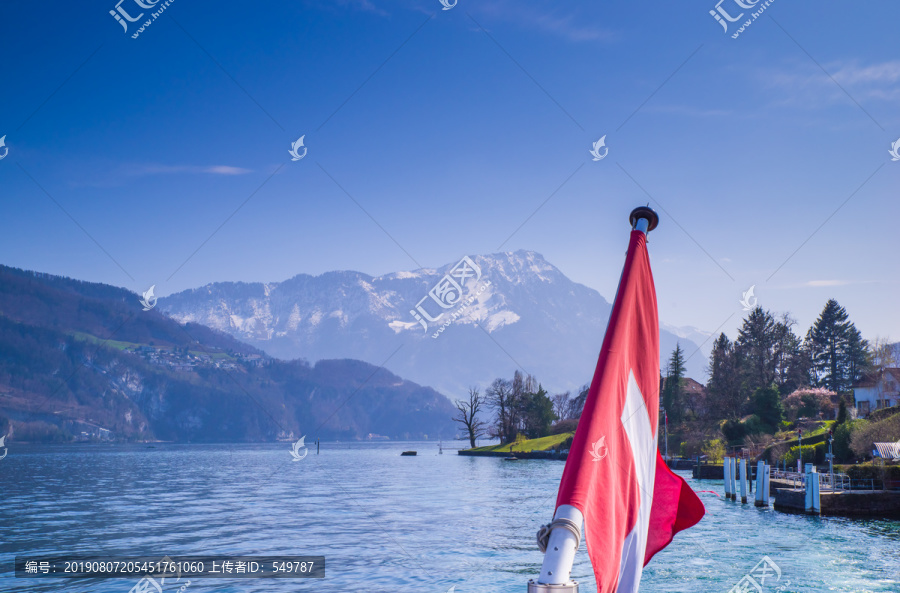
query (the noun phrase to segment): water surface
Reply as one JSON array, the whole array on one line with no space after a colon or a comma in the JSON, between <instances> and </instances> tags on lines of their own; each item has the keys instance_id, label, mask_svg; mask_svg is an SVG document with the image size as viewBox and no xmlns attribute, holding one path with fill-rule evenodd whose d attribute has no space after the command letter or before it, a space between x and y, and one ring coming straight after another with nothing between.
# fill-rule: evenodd
<instances>
[{"instance_id":1,"label":"water surface","mask_svg":"<svg viewBox=\"0 0 900 593\"><path fill-rule=\"evenodd\" d=\"M437 443L327 443L298 463L292 461L289 444L183 445L116 445L14 446L0 465L3 497L0 512L0 585L1 591L127 593L139 579L16 579L12 573L14 555L88 554L117 556L238 555L324 555L326 559L326 579L262 580L194 579L184 593L290 591L445 592L455 584L457 592L524 592L528 578L537 576L542 558L535 544L535 531L550 519L563 463L544 460L505 462L497 458L460 457L450 450L439 456ZM732 502L701 492L708 513L699 525L681 534L645 568L641 592L726 593L766 555L783 571L781 581L766 584L765 592L900 592L900 521L805 517ZM596 591L583 542L573 572L585 593ZM722 491L722 481L688 481L694 489ZM400 457L405 449L418 449L417 457ZM180 585L167 581L164 591L177 591Z\"/></svg>"}]
</instances>

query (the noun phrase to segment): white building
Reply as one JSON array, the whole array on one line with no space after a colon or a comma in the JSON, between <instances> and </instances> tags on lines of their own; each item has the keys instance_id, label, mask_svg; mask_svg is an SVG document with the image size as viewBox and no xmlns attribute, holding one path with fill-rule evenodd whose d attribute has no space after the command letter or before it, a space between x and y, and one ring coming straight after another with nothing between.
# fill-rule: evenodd
<instances>
[{"instance_id":1,"label":"white building","mask_svg":"<svg viewBox=\"0 0 900 593\"><path fill-rule=\"evenodd\" d=\"M877 379L873 377L869 380L853 387L854 395L858 416L862 418L866 416L872 411L888 407L900 405L900 368L887 368Z\"/></svg>"}]
</instances>

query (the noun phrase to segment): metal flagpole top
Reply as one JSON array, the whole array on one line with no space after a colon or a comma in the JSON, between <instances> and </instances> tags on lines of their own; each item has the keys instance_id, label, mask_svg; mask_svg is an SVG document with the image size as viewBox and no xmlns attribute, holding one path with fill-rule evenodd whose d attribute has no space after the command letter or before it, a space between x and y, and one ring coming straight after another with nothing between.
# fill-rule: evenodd
<instances>
[{"instance_id":1,"label":"metal flagpole top","mask_svg":"<svg viewBox=\"0 0 900 593\"><path fill-rule=\"evenodd\" d=\"M658 226L659 218L656 212L648 206L642 206L634 209L630 214L629 220L633 230L642 230L645 234L653 230ZM642 220L646 221L643 226L641 223Z\"/></svg>"}]
</instances>

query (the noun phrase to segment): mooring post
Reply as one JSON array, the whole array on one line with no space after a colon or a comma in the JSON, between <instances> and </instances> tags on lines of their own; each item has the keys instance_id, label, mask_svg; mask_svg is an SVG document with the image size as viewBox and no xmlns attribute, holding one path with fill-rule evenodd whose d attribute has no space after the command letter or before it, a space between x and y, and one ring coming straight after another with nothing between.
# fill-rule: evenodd
<instances>
[{"instance_id":1,"label":"mooring post","mask_svg":"<svg viewBox=\"0 0 900 593\"><path fill-rule=\"evenodd\" d=\"M747 460L743 458L740 461L740 478L741 498L741 502L746 505L747 501Z\"/></svg>"},{"instance_id":2,"label":"mooring post","mask_svg":"<svg viewBox=\"0 0 900 593\"><path fill-rule=\"evenodd\" d=\"M811 486L811 464L805 464L805 470L803 484L804 484L805 504L805 511L808 513L812 511L813 488Z\"/></svg>"},{"instance_id":3,"label":"mooring post","mask_svg":"<svg viewBox=\"0 0 900 593\"><path fill-rule=\"evenodd\" d=\"M763 495L766 465L764 461L760 460L757 465L756 489L755 504L756 507L765 506Z\"/></svg>"},{"instance_id":4,"label":"mooring post","mask_svg":"<svg viewBox=\"0 0 900 593\"><path fill-rule=\"evenodd\" d=\"M812 514L818 514L820 511L819 482L817 470L813 464L805 464L805 512Z\"/></svg>"},{"instance_id":5,"label":"mooring post","mask_svg":"<svg viewBox=\"0 0 900 593\"><path fill-rule=\"evenodd\" d=\"M731 474L730 477L732 496L732 500L737 501L738 469L739 462L736 457L732 457L731 461L730 470Z\"/></svg>"},{"instance_id":6,"label":"mooring post","mask_svg":"<svg viewBox=\"0 0 900 593\"><path fill-rule=\"evenodd\" d=\"M815 467L813 471L814 475L814 481L813 510L815 514L821 514L820 482L819 477L817 470Z\"/></svg>"},{"instance_id":7,"label":"mooring post","mask_svg":"<svg viewBox=\"0 0 900 593\"><path fill-rule=\"evenodd\" d=\"M729 475L730 475L729 468L729 464L730 458L726 456L723 459L723 476L725 496L729 500L731 496L730 492Z\"/></svg>"}]
</instances>

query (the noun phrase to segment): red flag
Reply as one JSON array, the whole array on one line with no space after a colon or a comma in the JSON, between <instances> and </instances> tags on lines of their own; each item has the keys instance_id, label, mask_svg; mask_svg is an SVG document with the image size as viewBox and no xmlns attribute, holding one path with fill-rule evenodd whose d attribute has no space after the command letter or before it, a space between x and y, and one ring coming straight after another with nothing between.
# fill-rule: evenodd
<instances>
[{"instance_id":1,"label":"red flag","mask_svg":"<svg viewBox=\"0 0 900 593\"><path fill-rule=\"evenodd\" d=\"M658 452L659 370L659 333L656 297L644 232L632 231L627 257L596 369L562 477L556 506L567 504L575 507L583 513L587 547L597 582L598 593L637 592L644 565L673 539L674 534L697 523L705 513L702 503L688 485L665 465Z\"/></svg>"}]
</instances>

